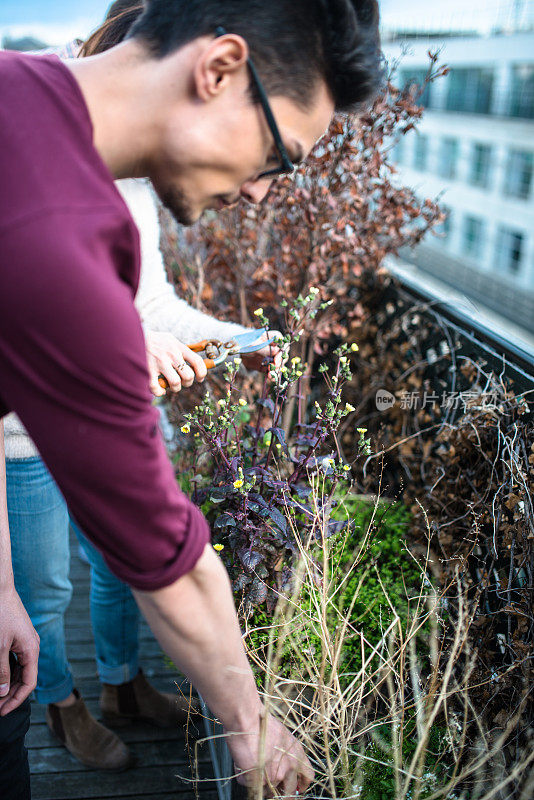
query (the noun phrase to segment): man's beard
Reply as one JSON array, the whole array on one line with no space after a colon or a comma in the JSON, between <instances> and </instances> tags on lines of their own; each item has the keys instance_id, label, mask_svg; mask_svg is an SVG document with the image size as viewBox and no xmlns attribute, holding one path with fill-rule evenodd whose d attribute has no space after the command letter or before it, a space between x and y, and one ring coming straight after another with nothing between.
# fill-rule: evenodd
<instances>
[{"instance_id":1,"label":"man's beard","mask_svg":"<svg viewBox=\"0 0 534 800\"><path fill-rule=\"evenodd\" d=\"M196 221L190 206L187 201L184 194L180 188L175 187L166 187L162 193L158 193L163 204L170 212L178 223L185 226L189 226L195 223Z\"/></svg>"}]
</instances>

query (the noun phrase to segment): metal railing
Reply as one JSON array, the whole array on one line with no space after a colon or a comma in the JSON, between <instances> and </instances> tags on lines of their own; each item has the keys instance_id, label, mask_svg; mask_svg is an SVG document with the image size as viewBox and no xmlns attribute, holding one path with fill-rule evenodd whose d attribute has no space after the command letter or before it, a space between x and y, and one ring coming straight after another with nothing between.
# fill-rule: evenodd
<instances>
[{"instance_id":1,"label":"metal railing","mask_svg":"<svg viewBox=\"0 0 534 800\"><path fill-rule=\"evenodd\" d=\"M396 280L405 303L411 301L419 306L423 303L437 313L456 336L462 352L468 352L473 356L480 356L487 362L488 368L497 374L505 372L518 394L534 390L534 353L509 340L482 321L474 318L448 301L438 298L427 289L419 285L415 279L397 275Z\"/></svg>"}]
</instances>

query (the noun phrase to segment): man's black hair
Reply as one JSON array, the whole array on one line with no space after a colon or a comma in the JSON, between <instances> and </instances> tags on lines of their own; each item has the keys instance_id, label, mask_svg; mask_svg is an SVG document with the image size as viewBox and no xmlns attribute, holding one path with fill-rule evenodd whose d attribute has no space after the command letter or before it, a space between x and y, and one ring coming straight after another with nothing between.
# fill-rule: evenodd
<instances>
[{"instance_id":1,"label":"man's black hair","mask_svg":"<svg viewBox=\"0 0 534 800\"><path fill-rule=\"evenodd\" d=\"M318 79L325 79L338 111L356 111L376 93L382 79L382 66L378 25L379 14L377 0L146 0L146 9L133 26L129 35L144 41L154 57L164 57L200 36L214 34L217 27L222 26L227 32L241 35L245 39L268 94L289 97L305 109L312 98Z\"/></svg>"}]
</instances>

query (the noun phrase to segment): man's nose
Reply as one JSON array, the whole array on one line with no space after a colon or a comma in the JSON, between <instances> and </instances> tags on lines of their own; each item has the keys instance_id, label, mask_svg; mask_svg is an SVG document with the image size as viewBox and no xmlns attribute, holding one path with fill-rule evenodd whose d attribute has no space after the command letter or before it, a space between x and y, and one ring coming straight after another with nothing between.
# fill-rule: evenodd
<instances>
[{"instance_id":1,"label":"man's nose","mask_svg":"<svg viewBox=\"0 0 534 800\"><path fill-rule=\"evenodd\" d=\"M267 195L271 187L273 181L269 177L254 181L248 181L242 184L240 190L240 194L243 199L252 204L259 204Z\"/></svg>"}]
</instances>

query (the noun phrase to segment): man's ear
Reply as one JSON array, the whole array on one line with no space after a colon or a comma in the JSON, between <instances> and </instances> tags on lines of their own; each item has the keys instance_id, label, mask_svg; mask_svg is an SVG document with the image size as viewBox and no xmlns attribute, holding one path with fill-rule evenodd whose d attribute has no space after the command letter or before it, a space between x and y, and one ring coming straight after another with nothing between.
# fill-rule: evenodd
<instances>
[{"instance_id":1,"label":"man's ear","mask_svg":"<svg viewBox=\"0 0 534 800\"><path fill-rule=\"evenodd\" d=\"M212 40L197 58L193 72L193 77L196 94L201 100L208 101L217 96L226 89L231 79L246 67L249 52L247 43L241 36L234 34L225 34Z\"/></svg>"}]
</instances>

